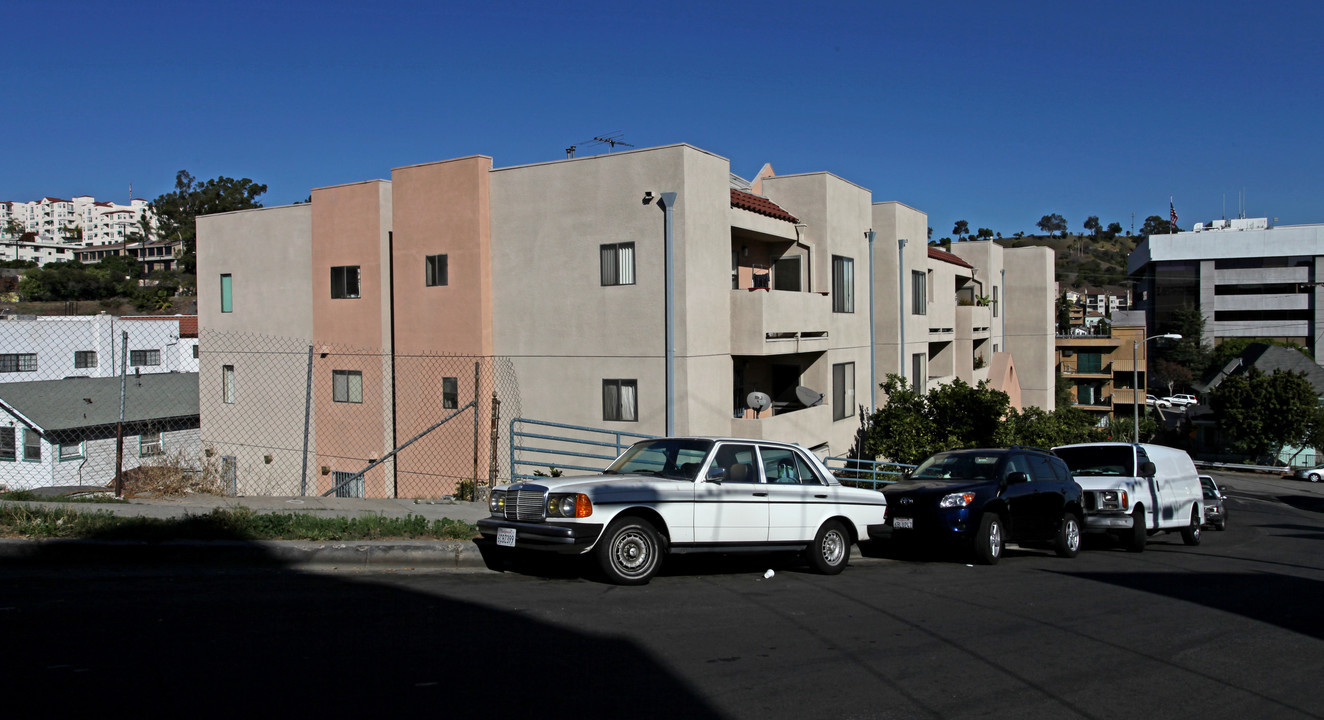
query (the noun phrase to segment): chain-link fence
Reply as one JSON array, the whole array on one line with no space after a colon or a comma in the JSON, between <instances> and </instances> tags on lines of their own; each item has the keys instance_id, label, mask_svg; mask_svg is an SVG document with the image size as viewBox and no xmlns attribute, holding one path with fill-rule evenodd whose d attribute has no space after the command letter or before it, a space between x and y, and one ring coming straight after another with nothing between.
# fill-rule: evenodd
<instances>
[{"instance_id":1,"label":"chain-link fence","mask_svg":"<svg viewBox=\"0 0 1324 720\"><path fill-rule=\"evenodd\" d=\"M69 486L112 486L119 466L130 491L196 491L249 495L411 498L479 497L493 479L509 476L509 441L501 437L502 419L519 415L519 387L510 359L426 353L403 354L257 335L189 331L186 318L83 320L26 325L24 337L42 334L48 349L0 355L0 379L25 380L28 372L60 378L0 383L0 440L0 487L16 490ZM20 337L0 322L0 351L32 342ZM110 337L110 342L90 346L89 333ZM75 373L50 366L66 356ZM6 373L7 364L33 369ZM119 413L121 384L125 411Z\"/></svg>"}]
</instances>

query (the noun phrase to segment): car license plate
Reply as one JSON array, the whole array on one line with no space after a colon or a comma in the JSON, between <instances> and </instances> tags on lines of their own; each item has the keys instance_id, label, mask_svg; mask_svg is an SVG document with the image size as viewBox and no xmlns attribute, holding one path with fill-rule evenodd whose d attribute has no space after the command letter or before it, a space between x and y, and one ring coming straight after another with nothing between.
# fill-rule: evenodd
<instances>
[{"instance_id":1,"label":"car license plate","mask_svg":"<svg viewBox=\"0 0 1324 720\"><path fill-rule=\"evenodd\" d=\"M896 529L913 529L913 518L897 517L893 518L893 527Z\"/></svg>"},{"instance_id":2,"label":"car license plate","mask_svg":"<svg viewBox=\"0 0 1324 720\"><path fill-rule=\"evenodd\" d=\"M513 528L498 528L497 537L497 545L505 547L516 547L516 530Z\"/></svg>"}]
</instances>

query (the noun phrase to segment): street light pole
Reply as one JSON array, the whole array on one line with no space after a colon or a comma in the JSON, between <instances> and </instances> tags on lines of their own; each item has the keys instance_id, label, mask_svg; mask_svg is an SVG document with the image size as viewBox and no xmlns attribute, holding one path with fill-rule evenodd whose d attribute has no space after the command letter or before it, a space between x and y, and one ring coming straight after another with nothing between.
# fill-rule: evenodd
<instances>
[{"instance_id":1,"label":"street light pole","mask_svg":"<svg viewBox=\"0 0 1324 720\"><path fill-rule=\"evenodd\" d=\"M1173 333L1150 336L1133 342L1133 433L1134 443L1139 444L1138 417L1139 396L1138 377L1138 349L1139 345L1155 339L1169 339L1180 340L1183 336Z\"/></svg>"}]
</instances>

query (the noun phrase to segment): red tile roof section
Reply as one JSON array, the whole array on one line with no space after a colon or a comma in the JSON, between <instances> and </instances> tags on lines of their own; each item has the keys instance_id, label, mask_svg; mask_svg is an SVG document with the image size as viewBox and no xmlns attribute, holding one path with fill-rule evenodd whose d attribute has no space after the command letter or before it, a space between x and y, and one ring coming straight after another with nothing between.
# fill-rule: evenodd
<instances>
[{"instance_id":1,"label":"red tile roof section","mask_svg":"<svg viewBox=\"0 0 1324 720\"><path fill-rule=\"evenodd\" d=\"M934 259L940 260L968 268L974 269L972 265L956 255L931 247L928 250L928 257Z\"/></svg>"},{"instance_id":2,"label":"red tile roof section","mask_svg":"<svg viewBox=\"0 0 1324 720\"><path fill-rule=\"evenodd\" d=\"M765 198L732 188L730 192L731 206L737 208L746 210L773 218L798 224L798 219L773 202Z\"/></svg>"},{"instance_id":3,"label":"red tile roof section","mask_svg":"<svg viewBox=\"0 0 1324 720\"><path fill-rule=\"evenodd\" d=\"M143 321L178 321L179 325L179 335L183 338L198 338L198 315L163 315L161 316L125 316L121 318L122 320Z\"/></svg>"}]
</instances>

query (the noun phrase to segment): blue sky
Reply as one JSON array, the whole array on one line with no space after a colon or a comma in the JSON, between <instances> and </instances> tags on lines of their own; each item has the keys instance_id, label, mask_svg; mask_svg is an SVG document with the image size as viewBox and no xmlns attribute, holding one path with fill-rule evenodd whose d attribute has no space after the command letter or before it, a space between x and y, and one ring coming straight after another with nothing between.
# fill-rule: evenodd
<instances>
[{"instance_id":1,"label":"blue sky","mask_svg":"<svg viewBox=\"0 0 1324 720\"><path fill-rule=\"evenodd\" d=\"M476 154L491 155L498 167L560 159L592 137L616 132L638 148L685 142L731 159L732 171L749 178L767 161L781 174L826 170L868 188L876 201L897 200L928 212L935 239L950 234L956 219L1009 235L1056 211L1077 231L1088 215L1138 228L1149 215L1165 215L1172 195L1182 224L1236 215L1243 190L1247 215L1289 224L1324 222L1324 42L1324 2L1160 2L687 2L656 3L552 2L62 2L11 3L0 58L5 150L0 158L0 201L89 194L102 200L151 199L172 188L176 171L187 168L195 177L248 177L268 185L267 206L302 200L313 187L389 176L392 167Z\"/></svg>"}]
</instances>

